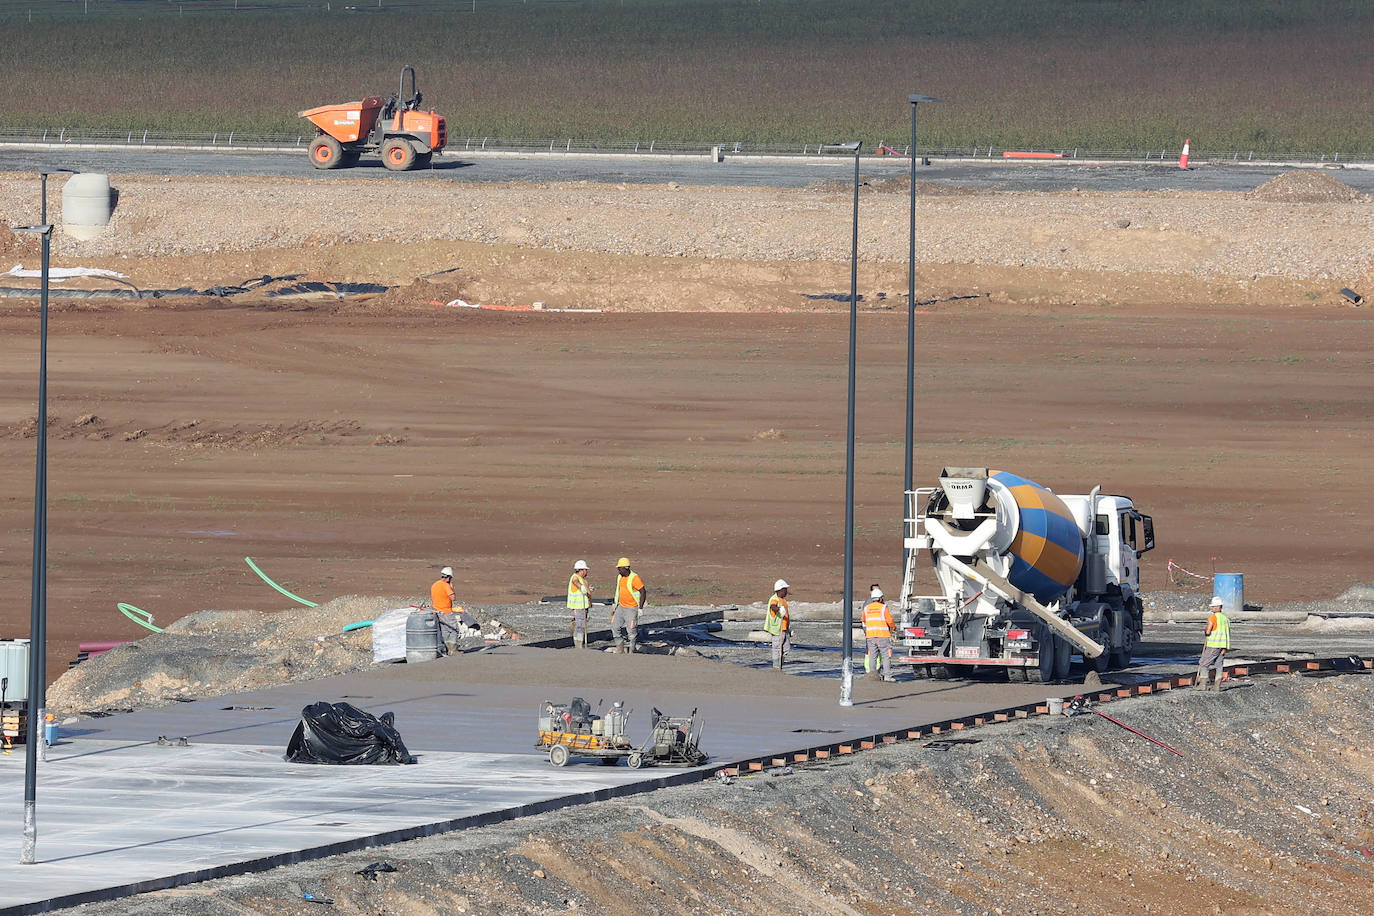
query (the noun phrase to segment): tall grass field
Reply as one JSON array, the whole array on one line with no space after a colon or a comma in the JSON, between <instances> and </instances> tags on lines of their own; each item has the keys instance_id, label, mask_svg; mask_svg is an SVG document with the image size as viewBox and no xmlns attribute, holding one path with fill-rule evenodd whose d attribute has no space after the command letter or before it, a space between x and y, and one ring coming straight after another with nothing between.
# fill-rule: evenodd
<instances>
[{"instance_id":1,"label":"tall grass field","mask_svg":"<svg viewBox=\"0 0 1374 916\"><path fill-rule=\"evenodd\" d=\"M1374 4L1364 0L628 0L293 0L4 0L0 5L0 129L72 127L266 133L309 132L298 110L395 91L401 65L415 65L427 103L448 116L451 136L815 144L852 140L904 146L910 131L909 92L920 92L946 101L918 109L920 146L1175 151L1189 137L1196 153L1317 154L1374 159Z\"/></svg>"}]
</instances>

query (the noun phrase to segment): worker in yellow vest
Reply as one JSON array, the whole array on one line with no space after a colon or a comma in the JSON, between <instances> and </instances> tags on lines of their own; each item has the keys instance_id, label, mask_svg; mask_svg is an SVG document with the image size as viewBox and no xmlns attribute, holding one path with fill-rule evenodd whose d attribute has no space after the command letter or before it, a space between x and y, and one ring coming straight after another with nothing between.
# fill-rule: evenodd
<instances>
[{"instance_id":1,"label":"worker in yellow vest","mask_svg":"<svg viewBox=\"0 0 1374 916\"><path fill-rule=\"evenodd\" d=\"M764 629L772 636L772 665L775 670L782 671L785 652L791 648L790 631L790 615L786 598L790 586L784 579L778 579L774 584L774 592L769 600Z\"/></svg>"},{"instance_id":2,"label":"worker in yellow vest","mask_svg":"<svg viewBox=\"0 0 1374 916\"><path fill-rule=\"evenodd\" d=\"M1224 602L1220 597L1212 597L1210 604L1211 613L1206 624L1204 650L1199 662L1198 672L1194 687L1200 689L1206 689L1208 685L1208 667L1215 668L1215 685L1213 690L1221 691L1224 672L1225 656L1230 647L1229 631L1230 627L1229 617L1223 612Z\"/></svg>"},{"instance_id":3,"label":"worker in yellow vest","mask_svg":"<svg viewBox=\"0 0 1374 916\"><path fill-rule=\"evenodd\" d=\"M612 615L611 628L615 644L614 651L635 653L639 612L647 603L647 589L641 577L633 571L628 557L621 557L617 562L618 575L614 610ZM628 649L624 646L628 640Z\"/></svg>"},{"instance_id":4,"label":"worker in yellow vest","mask_svg":"<svg viewBox=\"0 0 1374 916\"><path fill-rule=\"evenodd\" d=\"M863 618L867 654L865 667L870 678L879 675L878 662L874 656L879 654L882 664L882 679L890 681L895 679L891 670L892 658L891 637L896 625L884 600L882 590L875 585L870 594L870 602L864 607Z\"/></svg>"},{"instance_id":5,"label":"worker in yellow vest","mask_svg":"<svg viewBox=\"0 0 1374 916\"><path fill-rule=\"evenodd\" d=\"M591 592L593 588L587 581L589 567L585 561L579 560L574 563L574 568L569 580L567 594L567 607L572 615L572 637L574 647L586 648L586 624L591 601Z\"/></svg>"}]
</instances>

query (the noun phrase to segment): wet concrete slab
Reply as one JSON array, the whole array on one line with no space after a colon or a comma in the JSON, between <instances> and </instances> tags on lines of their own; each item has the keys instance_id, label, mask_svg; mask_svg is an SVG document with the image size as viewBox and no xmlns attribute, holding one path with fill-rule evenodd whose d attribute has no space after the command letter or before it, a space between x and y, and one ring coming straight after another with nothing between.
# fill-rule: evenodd
<instances>
[{"instance_id":1,"label":"wet concrete slab","mask_svg":"<svg viewBox=\"0 0 1374 916\"><path fill-rule=\"evenodd\" d=\"M556 769L534 745L538 704L578 695L603 708L621 698L632 711L628 733L636 742L647 738L651 708L679 716L697 709L706 724L701 746L713 756L705 771L737 761L981 712L1082 690L1076 685L1019 687L951 682L856 683L853 707L840 707L838 682L687 658L504 646L479 653L290 684L246 693L81 721L67 727L38 773L38 864L9 869L0 891L3 912L25 912L165 887L506 819L612 795L645 791L704 774L666 768L633 769L583 759ZM344 700L376 714L390 711L418 765L392 767L330 767L286 763L283 751L305 705ZM23 754L0 757L0 819L14 827L0 841L0 856L18 862L23 822Z\"/></svg>"}]
</instances>

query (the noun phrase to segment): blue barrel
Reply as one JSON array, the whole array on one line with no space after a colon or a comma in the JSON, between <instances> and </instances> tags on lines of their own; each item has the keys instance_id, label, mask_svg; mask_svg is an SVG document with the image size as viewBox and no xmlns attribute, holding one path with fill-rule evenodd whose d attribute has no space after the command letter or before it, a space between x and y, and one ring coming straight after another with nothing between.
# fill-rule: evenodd
<instances>
[{"instance_id":1,"label":"blue barrel","mask_svg":"<svg viewBox=\"0 0 1374 916\"><path fill-rule=\"evenodd\" d=\"M1243 574L1233 573L1216 573L1214 577L1214 597L1220 598L1223 602L1222 611L1228 615L1234 615L1244 609L1244 589Z\"/></svg>"},{"instance_id":2,"label":"blue barrel","mask_svg":"<svg viewBox=\"0 0 1374 916\"><path fill-rule=\"evenodd\" d=\"M1042 603L1050 603L1062 596L1076 581L1082 568L1084 557L1083 537L1068 507L1052 492L1036 483L1007 472L995 471L989 475L989 486L1000 498L1011 497L1020 516L1018 530L1006 551L1013 559L1008 581L1022 591L1031 594Z\"/></svg>"}]
</instances>

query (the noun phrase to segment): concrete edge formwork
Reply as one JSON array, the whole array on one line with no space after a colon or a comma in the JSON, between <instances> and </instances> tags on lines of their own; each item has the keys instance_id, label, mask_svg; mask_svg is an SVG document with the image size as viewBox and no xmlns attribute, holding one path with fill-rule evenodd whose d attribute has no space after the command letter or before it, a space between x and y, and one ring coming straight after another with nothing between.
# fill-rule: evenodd
<instances>
[{"instance_id":1,"label":"concrete edge formwork","mask_svg":"<svg viewBox=\"0 0 1374 916\"><path fill-rule=\"evenodd\" d=\"M900 742L924 740L980 727L1050 714L1048 702L1038 701L922 725L896 729L858 738L795 749L784 754L764 755L713 766L715 774L738 776L761 772L766 769L822 761ZM1237 664L1224 669L1232 678L1268 674L1297 674L1324 671L1341 671L1374 670L1374 659L1353 656ZM1193 673L1162 677L1131 685L1084 691L1080 696L1087 702L1101 704L1118 700L1151 695L1194 685L1196 677Z\"/></svg>"},{"instance_id":2,"label":"concrete edge formwork","mask_svg":"<svg viewBox=\"0 0 1374 916\"><path fill-rule=\"evenodd\" d=\"M664 788L695 783L719 776L733 777L746 776L774 768L820 762L902 742L916 741L1049 714L1048 702L1034 702L817 745L648 776L643 780L461 817L412 826L323 845L116 886L68 894L0 909L0 916L41 913L93 902L101 902L218 878L231 877L475 827L480 827L589 803L642 794ZM1269 674L1298 674L1325 671L1374 671L1374 658L1350 656L1237 664L1224 669L1233 677ZM1195 674L1165 676L1132 685L1083 692L1082 698L1097 704L1146 696L1194 685ZM720 610L694 616L719 618ZM672 622L681 625L692 618L674 618Z\"/></svg>"}]
</instances>

